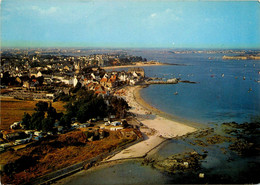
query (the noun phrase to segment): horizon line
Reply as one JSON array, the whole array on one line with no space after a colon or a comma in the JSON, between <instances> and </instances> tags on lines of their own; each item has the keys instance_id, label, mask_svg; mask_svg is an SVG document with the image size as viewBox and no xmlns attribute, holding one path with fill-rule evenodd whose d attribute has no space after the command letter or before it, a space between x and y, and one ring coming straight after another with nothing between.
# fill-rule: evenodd
<instances>
[{"instance_id":1,"label":"horizon line","mask_svg":"<svg viewBox=\"0 0 260 185\"><path fill-rule=\"evenodd\" d=\"M30 47L16 46L15 47L13 46L10 47L6 46L2 47L1 45L0 50L5 49L100 49L109 50L126 49L130 49L128 50L135 49L141 49L154 50L158 49L158 50L162 49L179 50L219 50L260 50L260 48L254 47L250 47L240 48L242 47L236 48L232 47L228 48L228 47L223 48L217 47L208 48L202 47L180 47L176 48L166 47L95 47L85 46L87 47L73 46L70 47L66 46L43 46L39 47L35 46Z\"/></svg>"}]
</instances>

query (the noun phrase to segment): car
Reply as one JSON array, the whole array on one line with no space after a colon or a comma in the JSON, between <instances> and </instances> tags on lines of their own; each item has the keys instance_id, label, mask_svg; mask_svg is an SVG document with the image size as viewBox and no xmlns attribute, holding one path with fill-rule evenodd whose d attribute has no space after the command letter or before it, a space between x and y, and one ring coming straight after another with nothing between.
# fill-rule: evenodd
<instances>
[{"instance_id":1,"label":"car","mask_svg":"<svg viewBox=\"0 0 260 185\"><path fill-rule=\"evenodd\" d=\"M105 126L109 126L110 124L111 123L107 122L106 121Z\"/></svg>"}]
</instances>

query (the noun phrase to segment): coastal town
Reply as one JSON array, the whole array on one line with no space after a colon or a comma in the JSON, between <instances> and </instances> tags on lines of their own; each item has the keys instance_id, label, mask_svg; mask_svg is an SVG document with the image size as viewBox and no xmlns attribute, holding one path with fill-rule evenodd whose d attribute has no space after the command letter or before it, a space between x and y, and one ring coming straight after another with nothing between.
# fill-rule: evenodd
<instances>
[{"instance_id":1,"label":"coastal town","mask_svg":"<svg viewBox=\"0 0 260 185\"><path fill-rule=\"evenodd\" d=\"M171 79L167 81L160 81L145 77L144 69L140 66L161 65L165 65L155 61L148 61L140 57L127 55L127 53L97 54L93 54L86 56L60 56L48 54L44 54L36 50L31 51L23 50L2 51L1 66L1 137L0 139L1 159L0 163L4 181L14 183L14 184L31 181L31 177L36 176L41 176L49 172L73 165L78 162L83 162L87 159L84 155L74 162L68 164L62 157L53 164L52 170L48 170L40 168L29 170L30 166L23 166L17 169L11 165L19 166L25 162L23 158L34 161L35 167L44 164L38 160L34 160L32 155L24 152L39 147L44 143L55 151L57 146L49 146L53 141L58 142L65 148L71 145L76 146L97 141L101 143L107 143L105 153L111 151L116 146L124 146L144 139L139 128L144 125L135 118L135 114L127 111L131 107L127 104L134 101L126 99L126 95L132 90L127 88L140 84L163 83L178 83L178 79ZM117 71L113 70L107 71L104 68L108 69L114 66L121 67L129 66L128 71ZM159 142L155 142L144 151L138 154L142 156L152 147L160 143L163 139L159 139ZM100 156L100 152L86 152L86 155L94 157ZM96 150L104 149L103 144L95 144ZM28 171L27 175L20 175L23 170ZM24 111L30 103L29 113ZM70 152L64 149L64 155ZM44 154L46 149L40 148ZM144 114L148 115L150 114L147 110ZM146 128L147 132L152 132L151 130ZM45 157L38 154L38 158ZM63 164L60 167L57 163Z\"/></svg>"},{"instance_id":2,"label":"coastal town","mask_svg":"<svg viewBox=\"0 0 260 185\"><path fill-rule=\"evenodd\" d=\"M146 184L150 185L163 184L259 184L260 154L260 41L259 0L255 1L155 0L151 1L83 0L0 0L1 7L0 64L0 185L135 185Z\"/></svg>"},{"instance_id":3,"label":"coastal town","mask_svg":"<svg viewBox=\"0 0 260 185\"><path fill-rule=\"evenodd\" d=\"M152 150L170 139L184 136L189 137L191 133L213 136L212 143L224 138L219 136L215 137L212 130L190 121L178 119L155 108L144 101L139 93L141 89L152 84L168 84L187 83L196 84L196 82L174 78L165 79L156 77L148 77L143 67L148 66L154 66L171 65L154 61L148 61L140 56L129 55L124 51L115 51L103 54L75 55L81 53L81 50L50 50L34 49L28 50L12 49L2 50L1 67L1 104L0 167L2 182L16 184L26 183L37 184L51 183L59 179L84 169L88 169L93 166L120 160L144 158L144 164L156 163L149 159ZM199 160L205 159L205 154L199 154L191 151L188 158L182 159L178 163L176 167L184 170L196 168ZM168 167L168 163L173 163L170 158L170 162L162 161L154 165L161 169L171 171ZM199 173L199 178L204 178L204 173ZM174 160L179 160L179 156L174 156ZM178 91L172 94L178 95ZM245 147L249 146L244 142Z\"/></svg>"}]
</instances>

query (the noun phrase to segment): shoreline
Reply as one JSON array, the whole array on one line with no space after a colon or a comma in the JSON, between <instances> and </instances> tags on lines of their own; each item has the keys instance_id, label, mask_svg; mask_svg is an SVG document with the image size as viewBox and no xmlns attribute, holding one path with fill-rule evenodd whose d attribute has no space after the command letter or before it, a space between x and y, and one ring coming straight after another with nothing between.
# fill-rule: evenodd
<instances>
[{"instance_id":1,"label":"shoreline","mask_svg":"<svg viewBox=\"0 0 260 185\"><path fill-rule=\"evenodd\" d=\"M126 159L135 158L139 158L144 157L150 152L154 150L159 148L159 146L167 140L190 133L197 131L201 127L195 126L191 126L191 123L186 122L182 122L172 119L168 114L164 113L153 107L144 101L141 97L139 92L143 86L128 86L123 89L127 92L123 97L128 103L131 108L129 110L141 124L140 125L140 130L143 134L144 140L130 147L123 150L119 153L106 160L105 162L109 162Z\"/></svg>"},{"instance_id":2,"label":"shoreline","mask_svg":"<svg viewBox=\"0 0 260 185\"><path fill-rule=\"evenodd\" d=\"M105 70L108 69L108 70L111 69L123 68L138 67L144 67L149 66L147 67L152 66L160 66L169 65L171 64L160 63L156 64L148 64L134 65L130 65L116 66L110 66L100 67Z\"/></svg>"},{"instance_id":3,"label":"shoreline","mask_svg":"<svg viewBox=\"0 0 260 185\"><path fill-rule=\"evenodd\" d=\"M140 85L136 86L132 86L134 87L129 86L125 88L129 91L128 95L125 96L126 100L132 108L130 111L131 112L135 115L138 120L148 127L154 129L163 137L170 139L179 136L187 134L188 132L192 132L205 127L201 124L197 123L185 120L186 119L179 118L159 110L151 105L142 98L140 92L146 85ZM177 126L173 129L172 125ZM169 127L165 129L164 127ZM165 131L165 133L161 132ZM160 124L155 124L158 123Z\"/></svg>"},{"instance_id":4,"label":"shoreline","mask_svg":"<svg viewBox=\"0 0 260 185\"><path fill-rule=\"evenodd\" d=\"M196 129L206 128L206 126L202 125L202 124L186 120L186 119L169 114L158 109L154 107L142 98L140 92L142 89L147 87L147 85L138 85L134 92L134 96L135 100L139 105L148 110L154 114L169 120L177 122L181 124L187 125L188 126L198 128Z\"/></svg>"},{"instance_id":5,"label":"shoreline","mask_svg":"<svg viewBox=\"0 0 260 185\"><path fill-rule=\"evenodd\" d=\"M200 129L199 124L196 124L196 127L194 127L195 124L187 122L181 121L177 121L170 115L159 110L153 107L143 100L140 95L140 91L144 86L128 86L124 88L127 93L123 96L128 103L131 108L130 112L135 115L137 120L144 124L139 128L143 135L144 140L137 143L106 159L102 161L102 162L86 171L81 171L77 173L62 179L55 182L55 184L65 184L71 180L79 177L87 175L89 172L113 166L119 163L130 160L139 160L159 150L160 147L169 140L176 137L185 135L189 133L192 133Z\"/></svg>"}]
</instances>

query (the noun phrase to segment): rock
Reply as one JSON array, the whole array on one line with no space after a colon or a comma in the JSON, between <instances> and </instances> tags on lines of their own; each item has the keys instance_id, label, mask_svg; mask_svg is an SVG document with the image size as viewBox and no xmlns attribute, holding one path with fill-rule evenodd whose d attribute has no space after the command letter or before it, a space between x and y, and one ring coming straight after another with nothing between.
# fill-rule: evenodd
<instances>
[{"instance_id":1,"label":"rock","mask_svg":"<svg viewBox=\"0 0 260 185\"><path fill-rule=\"evenodd\" d=\"M199 154L195 151L191 152L189 152L178 154L173 155L163 160L155 162L153 165L154 167L159 169L165 171L173 173L181 171L193 170L197 170L200 169L200 160L204 159L207 155L204 154L204 155Z\"/></svg>"},{"instance_id":2,"label":"rock","mask_svg":"<svg viewBox=\"0 0 260 185\"><path fill-rule=\"evenodd\" d=\"M233 139L230 137L218 135L213 135L215 136L209 137L206 139L208 144L219 144L225 142L229 142Z\"/></svg>"}]
</instances>

